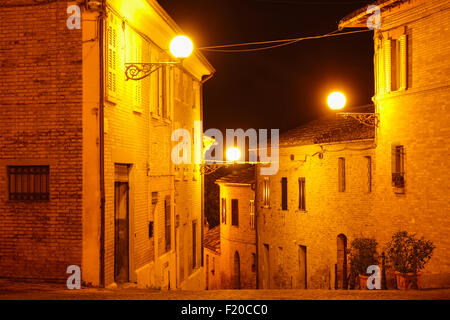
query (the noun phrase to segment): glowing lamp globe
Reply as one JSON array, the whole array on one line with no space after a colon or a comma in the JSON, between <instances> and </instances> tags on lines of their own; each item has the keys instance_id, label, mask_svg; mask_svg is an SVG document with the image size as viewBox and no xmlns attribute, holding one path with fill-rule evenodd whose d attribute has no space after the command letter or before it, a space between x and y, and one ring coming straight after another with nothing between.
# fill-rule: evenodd
<instances>
[{"instance_id":1,"label":"glowing lamp globe","mask_svg":"<svg viewBox=\"0 0 450 320\"><path fill-rule=\"evenodd\" d=\"M344 108L346 104L346 98L344 94L340 92L332 92L328 97L328 105L331 109L335 110L339 110Z\"/></svg>"},{"instance_id":2,"label":"glowing lamp globe","mask_svg":"<svg viewBox=\"0 0 450 320\"><path fill-rule=\"evenodd\" d=\"M180 58L180 59L189 57L192 53L194 48L192 41L187 37L185 36L177 36L171 41L170 46L170 51L175 58Z\"/></svg>"},{"instance_id":3,"label":"glowing lamp globe","mask_svg":"<svg viewBox=\"0 0 450 320\"><path fill-rule=\"evenodd\" d=\"M229 161L236 161L240 159L241 155L241 154L240 150L234 147L229 149L228 149L226 153L227 159Z\"/></svg>"}]
</instances>

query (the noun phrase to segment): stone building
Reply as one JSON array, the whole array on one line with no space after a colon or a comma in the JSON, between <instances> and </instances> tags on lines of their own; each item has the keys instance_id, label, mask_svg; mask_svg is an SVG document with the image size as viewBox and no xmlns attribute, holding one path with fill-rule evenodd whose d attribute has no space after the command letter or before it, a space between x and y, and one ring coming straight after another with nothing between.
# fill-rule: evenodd
<instances>
[{"instance_id":1,"label":"stone building","mask_svg":"<svg viewBox=\"0 0 450 320\"><path fill-rule=\"evenodd\" d=\"M254 165L236 171L215 181L220 187L220 225L205 233L205 256L206 272L205 277L207 282L206 287L210 289L256 289L256 239L254 202L255 196L254 188L255 184L255 176Z\"/></svg>"},{"instance_id":2,"label":"stone building","mask_svg":"<svg viewBox=\"0 0 450 320\"><path fill-rule=\"evenodd\" d=\"M368 225L366 217L370 212L373 195L372 174L374 154L374 129L360 124L357 120L333 117L320 119L286 132L280 136L279 153L279 172L272 176L262 176L258 174L257 198L258 274L259 287L263 289L293 288L298 289L310 288L323 289L342 288L345 284L347 263L345 254L348 239L363 235Z\"/></svg>"},{"instance_id":3,"label":"stone building","mask_svg":"<svg viewBox=\"0 0 450 320\"><path fill-rule=\"evenodd\" d=\"M137 282L141 287L204 289L202 250L202 176L197 165L174 166L171 160L171 151L176 142L170 141L173 129L184 128L192 132L195 120L202 120L202 85L215 71L201 53L195 52L180 65L161 68L140 81L126 80L125 63L165 62L174 60L166 51L172 38L183 32L155 0L109 0L101 2L88 1L87 7L81 6L81 28L68 29L68 6L75 3L67 1L48 1L37 4L28 0L19 0L0 7L0 68L2 75L0 86L0 185L0 277L65 280L67 266L80 265L83 282L97 286L125 282ZM100 10L96 3L102 3L105 11Z\"/></svg>"},{"instance_id":4,"label":"stone building","mask_svg":"<svg viewBox=\"0 0 450 320\"><path fill-rule=\"evenodd\" d=\"M373 237L379 242L379 253L395 232L403 230L432 241L436 248L422 275L422 287L450 287L450 241L448 237L450 221L450 205L448 193L450 189L450 173L446 156L449 149L446 143L450 137L449 88L450 58L450 46L447 41L450 27L450 2L436 0L381 0L376 2L381 12L381 29L374 29L375 113L380 121L374 130L361 127L353 130L362 134L360 140L341 136L343 123L336 122L337 128L333 129L312 123L288 133L280 140L280 171L276 176L258 177L257 196L258 261L259 281L262 288L287 288L296 287L319 288L345 288L346 260L346 248L355 236ZM366 28L368 21L374 21L374 12L367 12L365 7L345 17L340 23L340 28ZM325 137L319 133L326 128Z\"/></svg>"}]
</instances>

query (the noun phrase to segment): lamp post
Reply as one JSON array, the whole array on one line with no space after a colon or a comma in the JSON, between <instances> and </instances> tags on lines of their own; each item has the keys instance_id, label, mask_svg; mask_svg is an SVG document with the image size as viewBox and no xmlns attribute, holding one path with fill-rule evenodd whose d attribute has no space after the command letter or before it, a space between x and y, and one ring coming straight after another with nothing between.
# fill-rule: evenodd
<instances>
[{"instance_id":1,"label":"lamp post","mask_svg":"<svg viewBox=\"0 0 450 320\"><path fill-rule=\"evenodd\" d=\"M179 35L172 39L170 46L170 52L175 59L177 59L176 61L162 62L157 62L143 63L141 62L125 63L125 70L126 80L141 80L147 77L160 68L168 66L172 67L176 65L181 64L183 60L191 55L194 49L194 46L192 42L187 36Z\"/></svg>"}]
</instances>

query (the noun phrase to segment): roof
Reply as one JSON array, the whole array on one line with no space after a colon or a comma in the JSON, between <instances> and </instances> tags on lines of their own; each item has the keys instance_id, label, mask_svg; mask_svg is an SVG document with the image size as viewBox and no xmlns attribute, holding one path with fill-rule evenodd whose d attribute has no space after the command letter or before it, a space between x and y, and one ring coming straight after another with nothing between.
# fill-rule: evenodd
<instances>
[{"instance_id":1,"label":"roof","mask_svg":"<svg viewBox=\"0 0 450 320\"><path fill-rule=\"evenodd\" d=\"M220 225L208 230L205 232L203 242L205 247L209 249L218 253L220 253Z\"/></svg>"},{"instance_id":2,"label":"roof","mask_svg":"<svg viewBox=\"0 0 450 320\"><path fill-rule=\"evenodd\" d=\"M230 174L220 178L216 180L216 184L217 183L244 184L246 184L250 185L254 183L255 183L255 170L254 166L250 166L243 169L238 170L234 171Z\"/></svg>"},{"instance_id":3,"label":"roof","mask_svg":"<svg viewBox=\"0 0 450 320\"><path fill-rule=\"evenodd\" d=\"M318 144L339 142L360 140L373 139L375 136L375 128L364 125L352 118L345 118L337 116L333 116L312 121L306 124L287 131L280 135L280 146L289 147L287 146L309 145ZM374 110L373 105L370 105L359 108L358 112L365 113L372 113Z\"/></svg>"},{"instance_id":4,"label":"roof","mask_svg":"<svg viewBox=\"0 0 450 320\"><path fill-rule=\"evenodd\" d=\"M402 3L411 0L379 0L370 2L365 6L359 9L354 11L343 18L339 23L339 29L347 27L365 27L367 20L366 15L367 17L367 8L371 5L375 5L379 7L382 11L396 6Z\"/></svg>"}]
</instances>

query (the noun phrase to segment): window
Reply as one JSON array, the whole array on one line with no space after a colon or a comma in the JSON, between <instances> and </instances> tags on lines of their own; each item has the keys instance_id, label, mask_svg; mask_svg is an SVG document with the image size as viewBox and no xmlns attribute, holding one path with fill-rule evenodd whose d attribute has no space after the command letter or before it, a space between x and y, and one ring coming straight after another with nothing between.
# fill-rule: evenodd
<instances>
[{"instance_id":1,"label":"window","mask_svg":"<svg viewBox=\"0 0 450 320\"><path fill-rule=\"evenodd\" d=\"M9 190L9 200L39 201L40 200L49 200L49 165L44 166L8 166L7 171Z\"/></svg>"},{"instance_id":2,"label":"window","mask_svg":"<svg viewBox=\"0 0 450 320\"><path fill-rule=\"evenodd\" d=\"M226 224L226 198L222 198L221 201L222 223Z\"/></svg>"},{"instance_id":3,"label":"window","mask_svg":"<svg viewBox=\"0 0 450 320\"><path fill-rule=\"evenodd\" d=\"M197 266L197 233L196 231L197 227L197 223L196 221L192 221L192 244L193 252L192 250L193 256L192 255L193 259L193 268L194 270Z\"/></svg>"},{"instance_id":4,"label":"window","mask_svg":"<svg viewBox=\"0 0 450 320\"><path fill-rule=\"evenodd\" d=\"M287 190L287 178L285 177L284 176L281 180L281 186L282 200L281 198L282 206L282 210L287 210L288 208L287 199L288 201Z\"/></svg>"},{"instance_id":5,"label":"window","mask_svg":"<svg viewBox=\"0 0 450 320\"><path fill-rule=\"evenodd\" d=\"M162 116L163 118L167 119L169 118L168 101L168 95L167 97L168 89L168 75L167 71L165 67L161 68L160 84L159 88L160 92L160 101Z\"/></svg>"},{"instance_id":6,"label":"window","mask_svg":"<svg viewBox=\"0 0 450 320\"><path fill-rule=\"evenodd\" d=\"M255 209L254 200L250 200L250 218L250 225L251 229L254 229L255 227Z\"/></svg>"},{"instance_id":7,"label":"window","mask_svg":"<svg viewBox=\"0 0 450 320\"><path fill-rule=\"evenodd\" d=\"M170 205L171 200L170 196L166 196L165 201L165 250L168 251L171 249L171 203Z\"/></svg>"},{"instance_id":8,"label":"window","mask_svg":"<svg viewBox=\"0 0 450 320\"><path fill-rule=\"evenodd\" d=\"M393 31L390 39L385 40L384 44L385 64L386 92L406 89L407 85L407 35L403 33L405 32L404 29Z\"/></svg>"},{"instance_id":9,"label":"window","mask_svg":"<svg viewBox=\"0 0 450 320\"><path fill-rule=\"evenodd\" d=\"M157 204L158 200L158 192L152 192L152 204Z\"/></svg>"},{"instance_id":10,"label":"window","mask_svg":"<svg viewBox=\"0 0 450 320\"><path fill-rule=\"evenodd\" d=\"M346 190L346 182L345 163L345 158L339 158L338 163L338 176L339 192L345 192Z\"/></svg>"},{"instance_id":11,"label":"window","mask_svg":"<svg viewBox=\"0 0 450 320\"><path fill-rule=\"evenodd\" d=\"M252 272L256 272L256 254L254 253L252 253L252 267L251 265Z\"/></svg>"},{"instance_id":12,"label":"window","mask_svg":"<svg viewBox=\"0 0 450 320\"><path fill-rule=\"evenodd\" d=\"M267 176L265 179L264 177L263 192L263 204L265 207L269 207L270 205L270 180Z\"/></svg>"},{"instance_id":13,"label":"window","mask_svg":"<svg viewBox=\"0 0 450 320\"><path fill-rule=\"evenodd\" d=\"M148 226L148 237L151 238L153 237L154 229L154 223L153 221L149 221Z\"/></svg>"},{"instance_id":14,"label":"window","mask_svg":"<svg viewBox=\"0 0 450 320\"><path fill-rule=\"evenodd\" d=\"M369 194L372 190L372 160L370 156L366 156L367 170L367 191Z\"/></svg>"},{"instance_id":15,"label":"window","mask_svg":"<svg viewBox=\"0 0 450 320\"><path fill-rule=\"evenodd\" d=\"M137 81L128 81L133 87L133 111L135 112L142 113L142 86L143 80ZM142 61L142 38L137 33L133 33L133 42L131 56L133 62L138 62L138 63Z\"/></svg>"},{"instance_id":16,"label":"window","mask_svg":"<svg viewBox=\"0 0 450 320\"><path fill-rule=\"evenodd\" d=\"M107 28L107 81L106 79L107 85L107 97L115 96L117 92L117 35L117 31L114 25L109 25Z\"/></svg>"},{"instance_id":17,"label":"window","mask_svg":"<svg viewBox=\"0 0 450 320\"><path fill-rule=\"evenodd\" d=\"M404 146L400 145L396 145L392 147L392 181L393 187L394 187L398 189L404 189L405 185L405 181L404 160L405 153L404 150Z\"/></svg>"},{"instance_id":18,"label":"window","mask_svg":"<svg viewBox=\"0 0 450 320\"><path fill-rule=\"evenodd\" d=\"M299 210L305 210L305 178L299 178Z\"/></svg>"},{"instance_id":19,"label":"window","mask_svg":"<svg viewBox=\"0 0 450 320\"><path fill-rule=\"evenodd\" d=\"M239 224L239 214L238 203L238 199L232 199L232 225L234 226L238 226Z\"/></svg>"}]
</instances>

